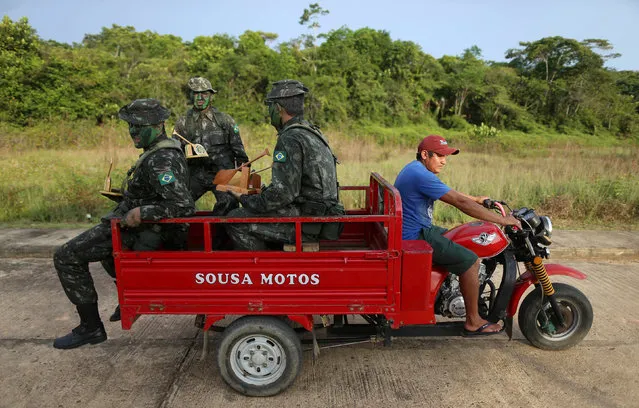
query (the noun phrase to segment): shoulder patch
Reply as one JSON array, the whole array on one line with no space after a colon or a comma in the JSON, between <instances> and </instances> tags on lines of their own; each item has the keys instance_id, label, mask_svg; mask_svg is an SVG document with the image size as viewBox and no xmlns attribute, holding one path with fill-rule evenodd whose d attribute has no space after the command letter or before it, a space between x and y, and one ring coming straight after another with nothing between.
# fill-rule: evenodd
<instances>
[{"instance_id":1,"label":"shoulder patch","mask_svg":"<svg viewBox=\"0 0 639 408\"><path fill-rule=\"evenodd\" d=\"M233 128L233 131L235 134L239 134L239 128L237 124L235 124Z\"/></svg>"},{"instance_id":2,"label":"shoulder patch","mask_svg":"<svg viewBox=\"0 0 639 408\"><path fill-rule=\"evenodd\" d=\"M168 171L159 175L158 178L161 186L162 185L166 185L174 182L175 181L175 177L172 171Z\"/></svg>"},{"instance_id":3,"label":"shoulder patch","mask_svg":"<svg viewBox=\"0 0 639 408\"><path fill-rule=\"evenodd\" d=\"M274 162L278 162L282 163L286 162L287 157L287 153L284 151L274 151L273 160Z\"/></svg>"}]
</instances>

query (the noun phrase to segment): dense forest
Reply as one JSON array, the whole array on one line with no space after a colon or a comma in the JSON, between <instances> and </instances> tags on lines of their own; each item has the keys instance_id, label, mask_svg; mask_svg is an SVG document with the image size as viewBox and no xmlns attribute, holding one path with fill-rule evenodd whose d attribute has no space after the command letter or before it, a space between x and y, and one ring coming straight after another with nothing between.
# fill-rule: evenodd
<instances>
[{"instance_id":1,"label":"dense forest","mask_svg":"<svg viewBox=\"0 0 639 408\"><path fill-rule=\"evenodd\" d=\"M115 25L96 34L87 34L81 43L68 44L42 40L25 17L15 22L5 15L0 25L0 122L13 127L27 127L43 121L60 120L89 120L99 124L114 118L119 107L135 98L155 96L175 112L183 112L188 95L185 85L189 77L199 75L209 78L217 90L216 105L234 116L238 122L248 124L265 123L264 97L272 82L286 78L298 78L311 89L307 109L312 119L323 126L347 122L370 123L388 127L437 121L444 128L462 129L474 125L529 132L544 130L590 134L606 133L621 138L639 138L639 71L617 71L604 67L605 60L618 56L606 39L577 40L555 36L521 43L516 48L505 51L503 62L483 61L480 48L473 46L456 56L431 57L412 41L392 40L389 32L367 28L352 30L345 27L322 34L306 35L274 46L277 34L247 30L237 38L224 34L196 37L189 43L179 37ZM317 17L326 12L314 3L300 19L300 24L317 29Z\"/></svg>"}]
</instances>

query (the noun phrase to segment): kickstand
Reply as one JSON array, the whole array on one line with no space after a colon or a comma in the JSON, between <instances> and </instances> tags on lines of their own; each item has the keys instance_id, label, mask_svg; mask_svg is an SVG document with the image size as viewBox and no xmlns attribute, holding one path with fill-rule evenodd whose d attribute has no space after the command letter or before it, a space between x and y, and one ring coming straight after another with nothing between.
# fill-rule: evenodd
<instances>
[{"instance_id":1,"label":"kickstand","mask_svg":"<svg viewBox=\"0 0 639 408\"><path fill-rule=\"evenodd\" d=\"M320 353L320 348L317 341L316 336L314 329L312 330L311 330L313 345L313 364L315 364L318 360Z\"/></svg>"},{"instance_id":2,"label":"kickstand","mask_svg":"<svg viewBox=\"0 0 639 408\"><path fill-rule=\"evenodd\" d=\"M506 317L504 320L504 327L510 341L512 340L513 328L513 318L511 317Z\"/></svg>"},{"instance_id":3,"label":"kickstand","mask_svg":"<svg viewBox=\"0 0 639 408\"><path fill-rule=\"evenodd\" d=\"M200 361L202 361L207 357L208 353L209 330L203 330L203 343L202 352L200 357Z\"/></svg>"}]
</instances>

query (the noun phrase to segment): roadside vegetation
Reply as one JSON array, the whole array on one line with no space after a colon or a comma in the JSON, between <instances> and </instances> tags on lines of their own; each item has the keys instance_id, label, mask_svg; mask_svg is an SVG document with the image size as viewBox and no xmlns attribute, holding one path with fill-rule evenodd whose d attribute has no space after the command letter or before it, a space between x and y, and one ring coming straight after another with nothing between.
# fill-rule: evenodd
<instances>
[{"instance_id":1,"label":"roadside vegetation","mask_svg":"<svg viewBox=\"0 0 639 408\"><path fill-rule=\"evenodd\" d=\"M415 146L428 133L439 133L464 150L462 155L451 158L442 178L455 188L473 194L486 194L518 206L531 206L550 215L560 227L639 228L639 71L616 71L605 66L606 61L618 57L607 39L573 39L556 36L516 44L504 53L504 61L485 61L476 45L436 60L412 41L393 40L387 31L365 28L354 30L345 27L322 34L318 20L329 12L316 3L305 9L299 21L311 34L277 43L278 34L249 30L236 38L223 33L197 37L188 43L179 37L115 25L84 37L82 43L66 44L41 39L25 18L13 21L5 15L0 22L0 153L2 163L0 224L92 223L110 208L111 202L99 195L111 157L114 163L113 183L116 187L139 153L131 145L125 124L117 120L117 109L135 98L157 97L174 112L167 122L167 132L190 104L186 84L190 76L206 76L218 91L213 104L236 118L250 157L275 144L275 134L269 125L263 100L272 82L285 78L297 78L310 88L306 116L325 130L342 163L338 168L341 185L367 185L369 172L376 171L392 182L400 168L413 158ZM448 226L467 219L457 211L439 204L435 217ZM343 194L347 207L361 205L361 197ZM200 208L211 208L214 200L210 194L199 203Z\"/></svg>"},{"instance_id":2,"label":"roadside vegetation","mask_svg":"<svg viewBox=\"0 0 639 408\"><path fill-rule=\"evenodd\" d=\"M528 206L550 216L558 228L599 228L638 229L639 223L639 147L625 144L610 145L604 140L592 145L576 144L571 138L532 136L525 141L503 144L498 141L473 144L464 134L448 134L444 129L434 129L463 150L460 155L450 157L441 178L453 188L476 195L486 195L507 201L513 207ZM100 195L110 162L113 158L112 185L119 186L127 170L135 161L140 151L132 147L125 126L103 126L101 134L95 134L97 144L89 143L90 139L79 140L77 146L64 149L41 149L22 144L0 150L5 176L0 183L0 194L4 202L0 209L0 223L4 225L41 226L48 223L76 225L93 223L113 207L113 203ZM405 128L403 143L374 143L368 134L357 135L354 131L328 128L326 133L339 159L338 174L341 185L367 185L370 173L375 170L392 183L400 169L414 157L415 146L427 130L420 128ZM271 152L275 142L275 133L271 127L266 125L255 127L242 127L242 134L249 156L253 157L268 147ZM442 203L436 206L435 217L441 224L449 226L468 220L461 212ZM341 198L349 209L363 205L363 196L353 193L344 193ZM198 202L199 209L211 209L215 201L210 193ZM254 164L254 170L269 166L269 158L263 158ZM521 137L516 134L500 136L518 141ZM263 173L263 182L268 184L269 174L268 170Z\"/></svg>"}]
</instances>

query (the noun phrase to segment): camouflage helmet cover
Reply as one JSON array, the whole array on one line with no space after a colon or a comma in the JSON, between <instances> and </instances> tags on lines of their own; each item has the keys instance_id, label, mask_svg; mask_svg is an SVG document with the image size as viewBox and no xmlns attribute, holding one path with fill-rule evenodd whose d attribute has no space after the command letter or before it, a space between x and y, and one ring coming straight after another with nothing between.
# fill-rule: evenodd
<instances>
[{"instance_id":1,"label":"camouflage helmet cover","mask_svg":"<svg viewBox=\"0 0 639 408\"><path fill-rule=\"evenodd\" d=\"M138 125L155 125L164 122L170 115L170 110L162 106L159 100L155 99L138 99L122 107L119 111L119 118L131 124Z\"/></svg>"},{"instance_id":2,"label":"camouflage helmet cover","mask_svg":"<svg viewBox=\"0 0 639 408\"><path fill-rule=\"evenodd\" d=\"M188 86L192 92L200 92L209 91L214 94L218 92L213 89L211 84L209 80L205 78L201 77L191 77L188 82Z\"/></svg>"},{"instance_id":3,"label":"camouflage helmet cover","mask_svg":"<svg viewBox=\"0 0 639 408\"><path fill-rule=\"evenodd\" d=\"M272 84L273 88L271 90L267 95L266 99L266 103L274 99L286 98L298 95L303 95L309 92L308 88L304 86L301 82L296 80L287 79L278 81Z\"/></svg>"}]
</instances>

